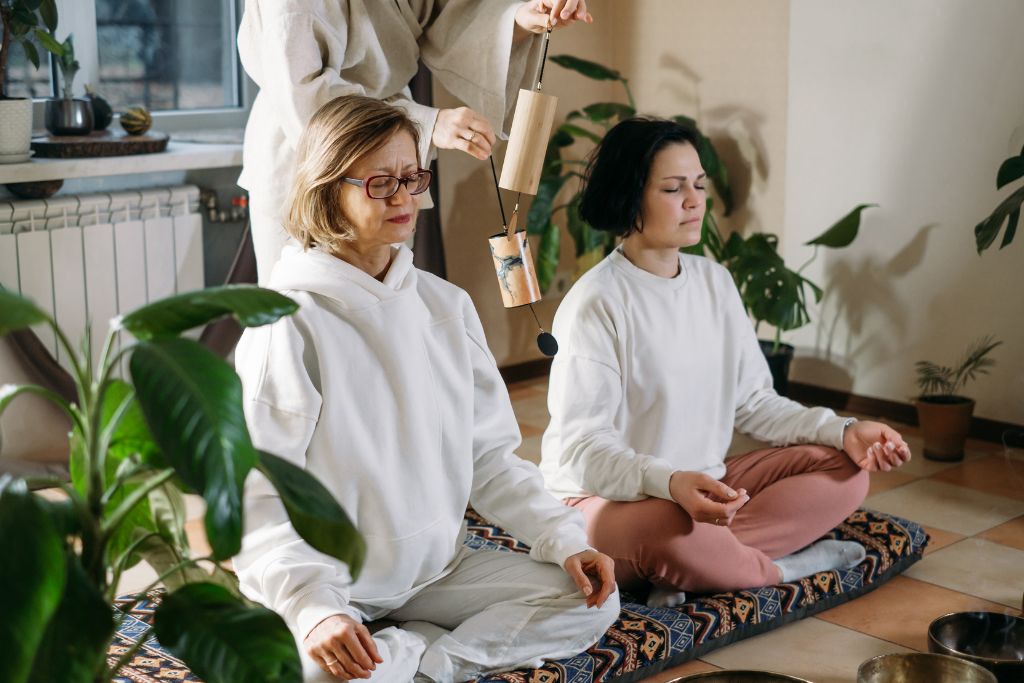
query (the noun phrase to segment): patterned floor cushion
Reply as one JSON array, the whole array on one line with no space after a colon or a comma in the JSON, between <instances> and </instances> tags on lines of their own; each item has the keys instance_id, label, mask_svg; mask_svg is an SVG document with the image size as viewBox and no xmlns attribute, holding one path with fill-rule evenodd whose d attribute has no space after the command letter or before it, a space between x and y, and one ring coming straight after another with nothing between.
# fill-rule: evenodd
<instances>
[{"instance_id":1,"label":"patterned floor cushion","mask_svg":"<svg viewBox=\"0 0 1024 683\"><path fill-rule=\"evenodd\" d=\"M821 573L793 582L763 588L695 597L676 608L649 608L624 594L620 618L595 646L573 658L552 662L537 670L521 670L487 676L477 683L629 683L698 657L710 651L822 611L866 593L920 560L929 538L920 525L890 515L861 509L852 514L845 522L824 537L855 540L867 548L867 558L854 569ZM167 681L199 681L182 663L152 640L145 644L116 681L120 683L151 683ZM160 594L156 591L126 614L109 654L116 658L134 644L149 625ZM474 548L491 548L514 552L527 552L529 548L474 513L467 512L470 533L465 543Z\"/></svg>"}]
</instances>

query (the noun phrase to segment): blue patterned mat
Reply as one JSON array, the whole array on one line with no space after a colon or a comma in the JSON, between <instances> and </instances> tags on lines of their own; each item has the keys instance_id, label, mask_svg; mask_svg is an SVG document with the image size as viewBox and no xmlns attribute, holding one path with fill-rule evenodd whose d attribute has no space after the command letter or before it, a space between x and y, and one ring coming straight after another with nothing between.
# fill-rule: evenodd
<instances>
[{"instance_id":1,"label":"blue patterned mat","mask_svg":"<svg viewBox=\"0 0 1024 683\"><path fill-rule=\"evenodd\" d=\"M677 608L648 608L624 595L620 617L597 644L575 657L548 663L540 669L508 672L480 679L478 683L630 683L700 656L712 650L817 613L868 592L919 560L929 539L919 524L893 516L860 509L824 538L855 540L867 548L867 558L854 569L821 573L793 582L757 589L695 597ZM199 681L182 663L151 639L116 680L120 683L155 683L169 681ZM110 653L112 659L127 650L148 627L161 593L155 591L150 598L137 604L125 615ZM524 553L529 548L472 512L466 513L470 532L465 543L472 548L489 548ZM117 603L127 606L127 599Z\"/></svg>"}]
</instances>

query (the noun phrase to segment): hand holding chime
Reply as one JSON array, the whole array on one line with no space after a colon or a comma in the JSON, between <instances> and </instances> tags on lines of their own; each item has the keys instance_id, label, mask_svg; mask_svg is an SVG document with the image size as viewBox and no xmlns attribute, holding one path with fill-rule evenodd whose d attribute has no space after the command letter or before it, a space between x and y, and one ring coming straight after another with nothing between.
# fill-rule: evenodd
<instances>
[{"instance_id":1,"label":"hand holding chime","mask_svg":"<svg viewBox=\"0 0 1024 683\"><path fill-rule=\"evenodd\" d=\"M548 139L554 120L557 98L541 93L543 72L551 31L549 26L544 35L543 53L534 90L520 89L500 181L497 177L492 156L491 162L503 225L503 231L489 238L490 249L499 282L503 303L506 308L529 305L540 330L537 340L538 346L545 355L554 356L559 346L554 337L543 329L532 305L542 298L526 230L517 230L519 203L518 197L510 220L506 221L499 187L535 196L538 188Z\"/></svg>"}]
</instances>

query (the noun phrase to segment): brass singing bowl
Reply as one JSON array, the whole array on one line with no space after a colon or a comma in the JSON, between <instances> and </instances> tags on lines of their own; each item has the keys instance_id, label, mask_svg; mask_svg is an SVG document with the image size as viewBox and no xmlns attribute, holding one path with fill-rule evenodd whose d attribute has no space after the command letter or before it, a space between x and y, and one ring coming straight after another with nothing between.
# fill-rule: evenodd
<instances>
[{"instance_id":1,"label":"brass singing bowl","mask_svg":"<svg viewBox=\"0 0 1024 683\"><path fill-rule=\"evenodd\" d=\"M993 612L960 612L945 615L934 620L928 627L929 651L961 658L984 667L995 674L1000 683L1019 682L1024 681L1024 619L1012 615Z\"/></svg>"},{"instance_id":2,"label":"brass singing bowl","mask_svg":"<svg viewBox=\"0 0 1024 683\"><path fill-rule=\"evenodd\" d=\"M993 673L980 666L962 659L938 654L912 653L882 655L866 661L858 668L857 683L998 683Z\"/></svg>"},{"instance_id":3,"label":"brass singing bowl","mask_svg":"<svg viewBox=\"0 0 1024 683\"><path fill-rule=\"evenodd\" d=\"M804 679L778 673L763 671L715 671L695 674L675 679L668 683L683 683L693 681L699 681L703 683L812 683Z\"/></svg>"}]
</instances>

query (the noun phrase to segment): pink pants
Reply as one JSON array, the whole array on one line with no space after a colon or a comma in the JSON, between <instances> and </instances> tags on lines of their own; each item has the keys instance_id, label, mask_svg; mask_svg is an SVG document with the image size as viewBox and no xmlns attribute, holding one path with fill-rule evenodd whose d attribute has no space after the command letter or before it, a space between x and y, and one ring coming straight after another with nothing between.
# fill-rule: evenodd
<instances>
[{"instance_id":1,"label":"pink pants","mask_svg":"<svg viewBox=\"0 0 1024 683\"><path fill-rule=\"evenodd\" d=\"M758 587L778 583L781 575L772 560L803 548L842 522L866 497L869 473L858 468L842 451L812 444L755 451L726 461L727 471L722 481L734 489L745 488L752 498L736 514L730 527L695 522L676 502L653 497L635 502L612 502L596 496L565 500L585 515L590 544L615 560L618 585L626 591L643 589L645 582L686 591L713 592Z\"/></svg>"}]
</instances>

